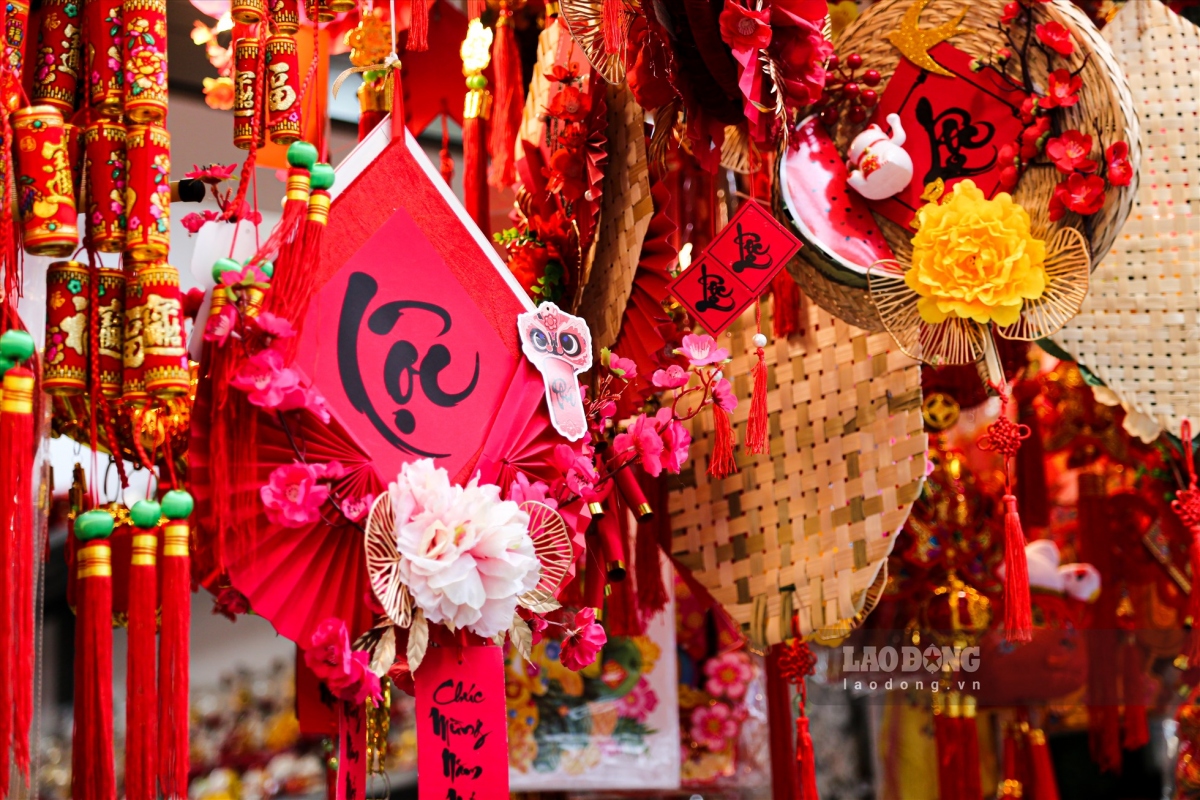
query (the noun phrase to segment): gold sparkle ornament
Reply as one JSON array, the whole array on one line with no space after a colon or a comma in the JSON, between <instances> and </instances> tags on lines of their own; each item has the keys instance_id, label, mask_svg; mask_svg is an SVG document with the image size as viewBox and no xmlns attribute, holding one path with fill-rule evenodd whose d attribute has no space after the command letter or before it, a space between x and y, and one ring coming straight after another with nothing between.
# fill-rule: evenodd
<instances>
[{"instance_id":1,"label":"gold sparkle ornament","mask_svg":"<svg viewBox=\"0 0 1200 800\"><path fill-rule=\"evenodd\" d=\"M470 21L467 34L460 48L460 56L463 62L463 74L468 77L482 73L489 66L493 35L492 30L484 26L478 18Z\"/></svg>"},{"instance_id":2,"label":"gold sparkle ornament","mask_svg":"<svg viewBox=\"0 0 1200 800\"><path fill-rule=\"evenodd\" d=\"M934 46L956 35L972 33L975 31L959 26L968 9L965 5L960 13L949 22L927 29L919 28L920 15L933 0L914 0L903 17L897 29L887 34L886 38L913 64L926 71L947 77L954 77L953 74L935 62L928 52Z\"/></svg>"}]
</instances>

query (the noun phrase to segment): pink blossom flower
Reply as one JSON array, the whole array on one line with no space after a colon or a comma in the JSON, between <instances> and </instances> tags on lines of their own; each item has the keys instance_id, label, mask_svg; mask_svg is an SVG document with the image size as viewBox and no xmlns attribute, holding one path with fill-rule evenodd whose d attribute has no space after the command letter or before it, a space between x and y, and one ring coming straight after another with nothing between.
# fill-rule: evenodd
<instances>
[{"instance_id":1,"label":"pink blossom flower","mask_svg":"<svg viewBox=\"0 0 1200 800\"><path fill-rule=\"evenodd\" d=\"M681 354L688 358L692 366L700 367L725 361L729 358L729 351L716 346L716 341L709 334L688 334L683 337L680 349L676 350L676 354Z\"/></svg>"},{"instance_id":2,"label":"pink blossom flower","mask_svg":"<svg viewBox=\"0 0 1200 800\"><path fill-rule=\"evenodd\" d=\"M1128 157L1129 153L1129 148L1127 143L1123 141L1116 141L1106 149L1107 175L1110 182L1116 186L1126 186L1131 183L1133 176L1133 169Z\"/></svg>"},{"instance_id":3,"label":"pink blossom flower","mask_svg":"<svg viewBox=\"0 0 1200 800\"><path fill-rule=\"evenodd\" d=\"M718 752L724 750L738 733L738 723L733 719L729 707L723 704L716 703L708 706L699 706L693 710L691 721L691 735L696 742L711 751Z\"/></svg>"},{"instance_id":4,"label":"pink blossom flower","mask_svg":"<svg viewBox=\"0 0 1200 800\"><path fill-rule=\"evenodd\" d=\"M272 410L280 407L286 397L298 386L299 379L296 371L283 367L283 357L277 350L267 349L252 356L241 366L230 382L232 386L247 393L249 402L261 408Z\"/></svg>"},{"instance_id":5,"label":"pink blossom flower","mask_svg":"<svg viewBox=\"0 0 1200 800\"><path fill-rule=\"evenodd\" d=\"M185 177L189 179L200 180L207 184L217 184L232 177L238 166L235 162L234 164L224 166L216 164L208 165L202 168L193 164L193 171L186 173Z\"/></svg>"},{"instance_id":6,"label":"pink blossom flower","mask_svg":"<svg viewBox=\"0 0 1200 800\"><path fill-rule=\"evenodd\" d=\"M545 632L548 627L548 622L541 616L535 614L530 616L526 621L532 635L532 644L536 645L545 639Z\"/></svg>"},{"instance_id":7,"label":"pink blossom flower","mask_svg":"<svg viewBox=\"0 0 1200 800\"><path fill-rule=\"evenodd\" d=\"M330 495L329 486L318 483L323 471L311 465L295 462L293 464L280 466L271 472L268 484L260 488L260 495L269 521L273 524L291 528L297 528L319 521L321 517L320 508Z\"/></svg>"},{"instance_id":8,"label":"pink blossom flower","mask_svg":"<svg viewBox=\"0 0 1200 800\"><path fill-rule=\"evenodd\" d=\"M525 473L518 472L509 489L507 499L520 504L527 502L536 502L545 504L552 508L557 508L557 502L549 496L549 488L547 484L536 480L531 482Z\"/></svg>"},{"instance_id":9,"label":"pink blossom flower","mask_svg":"<svg viewBox=\"0 0 1200 800\"><path fill-rule=\"evenodd\" d=\"M310 646L304 651L305 663L318 679L324 682L336 675L349 673L352 657L349 635L345 622L336 618L328 618L319 624L311 639Z\"/></svg>"},{"instance_id":10,"label":"pink blossom flower","mask_svg":"<svg viewBox=\"0 0 1200 800\"><path fill-rule=\"evenodd\" d=\"M625 459L631 454L641 461L643 467L648 474L655 477L661 473L664 444L654 425L645 414L640 414L624 433L615 436L613 445L620 458Z\"/></svg>"},{"instance_id":11,"label":"pink blossom flower","mask_svg":"<svg viewBox=\"0 0 1200 800\"><path fill-rule=\"evenodd\" d=\"M293 337L297 334L289 321L270 312L262 311L253 320L253 325L256 330L265 337L269 337L272 341Z\"/></svg>"},{"instance_id":12,"label":"pink blossom flower","mask_svg":"<svg viewBox=\"0 0 1200 800\"><path fill-rule=\"evenodd\" d=\"M219 346L224 345L234 331L238 316L236 309L230 305L224 305L214 314L210 314L205 324L204 340L214 342ZM213 291L225 291L219 287Z\"/></svg>"},{"instance_id":13,"label":"pink blossom flower","mask_svg":"<svg viewBox=\"0 0 1200 800\"><path fill-rule=\"evenodd\" d=\"M368 651L352 651L349 667L345 673L332 675L326 682L331 692L340 699L360 706L369 697L378 702L381 698L381 687L379 678L369 669L370 657Z\"/></svg>"},{"instance_id":14,"label":"pink blossom flower","mask_svg":"<svg viewBox=\"0 0 1200 800\"><path fill-rule=\"evenodd\" d=\"M615 701L619 716L630 718L638 722L645 722L649 715L658 707L658 697L644 676L642 675L629 693Z\"/></svg>"},{"instance_id":15,"label":"pink blossom flower","mask_svg":"<svg viewBox=\"0 0 1200 800\"><path fill-rule=\"evenodd\" d=\"M368 494L361 497L348 498L342 501L341 509L346 518L352 521L359 521L364 519L369 513L375 499L375 494Z\"/></svg>"},{"instance_id":16,"label":"pink blossom flower","mask_svg":"<svg viewBox=\"0 0 1200 800\"><path fill-rule=\"evenodd\" d=\"M578 495L588 502L597 497L594 487L599 478L592 460L589 455L579 453L568 445L557 445L554 452L554 461L555 465L563 475L568 489L572 493Z\"/></svg>"},{"instance_id":17,"label":"pink blossom flower","mask_svg":"<svg viewBox=\"0 0 1200 800\"><path fill-rule=\"evenodd\" d=\"M688 458L691 441L690 433L674 416L671 408L661 408L656 415L656 420L660 428L659 432L664 445L662 460L663 466L668 473L677 474L681 471Z\"/></svg>"},{"instance_id":18,"label":"pink blossom flower","mask_svg":"<svg viewBox=\"0 0 1200 800\"><path fill-rule=\"evenodd\" d=\"M200 214L193 212L184 216L180 221L189 234L197 234L206 221Z\"/></svg>"},{"instance_id":19,"label":"pink blossom flower","mask_svg":"<svg viewBox=\"0 0 1200 800\"><path fill-rule=\"evenodd\" d=\"M636 364L632 359L622 358L614 352L609 355L609 368L616 377L629 381L637 377L637 369Z\"/></svg>"},{"instance_id":20,"label":"pink blossom flower","mask_svg":"<svg viewBox=\"0 0 1200 800\"><path fill-rule=\"evenodd\" d=\"M712 395L714 403L726 412L731 412L737 408L738 401L736 396L729 381L724 378L720 378L714 383L712 391Z\"/></svg>"},{"instance_id":21,"label":"pink blossom flower","mask_svg":"<svg viewBox=\"0 0 1200 800\"><path fill-rule=\"evenodd\" d=\"M1061 56L1070 56L1074 51L1074 44L1069 31L1063 24L1054 20L1038 24L1035 29L1036 35L1041 42Z\"/></svg>"},{"instance_id":22,"label":"pink blossom flower","mask_svg":"<svg viewBox=\"0 0 1200 800\"><path fill-rule=\"evenodd\" d=\"M725 697L735 700L742 698L752 677L752 671L748 657L744 652L734 651L709 660L704 664L704 672L706 676L705 691L715 697Z\"/></svg>"},{"instance_id":23,"label":"pink blossom flower","mask_svg":"<svg viewBox=\"0 0 1200 800\"><path fill-rule=\"evenodd\" d=\"M666 370L660 369L655 371L651 378L652 384L656 387L664 389L673 389L681 387L687 384L689 379L688 373L680 365L672 364Z\"/></svg>"},{"instance_id":24,"label":"pink blossom flower","mask_svg":"<svg viewBox=\"0 0 1200 800\"><path fill-rule=\"evenodd\" d=\"M561 642L560 661L563 666L573 671L580 671L594 662L600 650L607 641L607 636L602 626L595 622L595 611L591 608L584 608L576 613L572 625Z\"/></svg>"},{"instance_id":25,"label":"pink blossom flower","mask_svg":"<svg viewBox=\"0 0 1200 800\"><path fill-rule=\"evenodd\" d=\"M330 419L330 412L323 396L318 389L312 386L302 386L298 383L287 390L279 402L274 408L281 411L304 409L313 414L324 423L328 423ZM296 374L291 370L286 371Z\"/></svg>"}]
</instances>

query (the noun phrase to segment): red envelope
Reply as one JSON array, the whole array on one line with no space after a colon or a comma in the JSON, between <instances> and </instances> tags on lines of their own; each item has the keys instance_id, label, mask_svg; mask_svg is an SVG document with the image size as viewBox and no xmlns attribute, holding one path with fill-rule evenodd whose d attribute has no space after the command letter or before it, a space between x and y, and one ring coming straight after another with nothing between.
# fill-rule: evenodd
<instances>
[{"instance_id":1,"label":"red envelope","mask_svg":"<svg viewBox=\"0 0 1200 800\"><path fill-rule=\"evenodd\" d=\"M886 116L898 113L907 138L904 147L914 163L914 176L909 186L895 196L879 201L868 201L873 211L900 225L908 226L917 211L925 202L920 199L927 185L941 178L947 191L959 181L970 177L989 199L1001 190L999 176L1003 166L998 156L1001 147L1018 139L1024 127L1019 110L1027 95L988 67L975 74L970 69L971 55L944 41L930 49L929 54L955 77L946 77L924 71L902 58L871 120L887 131Z\"/></svg>"}]
</instances>

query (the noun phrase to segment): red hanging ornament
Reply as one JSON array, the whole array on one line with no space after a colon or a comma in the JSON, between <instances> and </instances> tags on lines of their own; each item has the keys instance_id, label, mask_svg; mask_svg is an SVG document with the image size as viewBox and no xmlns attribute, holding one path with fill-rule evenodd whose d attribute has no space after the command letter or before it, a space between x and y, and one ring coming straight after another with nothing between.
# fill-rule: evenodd
<instances>
[{"instance_id":1,"label":"red hanging ornament","mask_svg":"<svg viewBox=\"0 0 1200 800\"><path fill-rule=\"evenodd\" d=\"M756 349L756 361L752 370L753 390L745 437L746 452L750 454L768 454L770 450L769 441L769 421L767 405L767 368L765 362L765 348L768 339L761 331L761 302L755 301L756 319L756 332L752 338Z\"/></svg>"},{"instance_id":2,"label":"red hanging ornament","mask_svg":"<svg viewBox=\"0 0 1200 800\"><path fill-rule=\"evenodd\" d=\"M517 133L523 116L524 98L524 87L520 57L513 27L513 10L507 0L501 0L495 25L492 59L495 88L490 147L492 167L488 182L499 189L511 186L516 180L514 151Z\"/></svg>"},{"instance_id":3,"label":"red hanging ornament","mask_svg":"<svg viewBox=\"0 0 1200 800\"><path fill-rule=\"evenodd\" d=\"M799 714L796 720L796 766L799 780L797 800L819 800L815 774L815 759L806 708L807 702L806 677L815 673L816 658L807 643L799 638L794 638L789 644L775 647L778 652L778 675L785 683L795 685L800 695Z\"/></svg>"},{"instance_id":4,"label":"red hanging ornament","mask_svg":"<svg viewBox=\"0 0 1200 800\"><path fill-rule=\"evenodd\" d=\"M1191 423L1186 419L1182 421L1180 435L1188 484L1186 488L1178 491L1171 507L1192 535L1190 554L1192 582L1187 618L1191 629L1185 652L1191 666L1200 665L1200 489L1197 484L1197 475L1195 470Z\"/></svg>"},{"instance_id":5,"label":"red hanging ornament","mask_svg":"<svg viewBox=\"0 0 1200 800\"><path fill-rule=\"evenodd\" d=\"M156 799L157 724L158 709L156 699L155 646L158 606L157 556L158 540L156 533L161 511L159 503L143 500L134 504L129 514L135 529L131 538L131 552L128 576L128 631L126 709L125 782L127 800L152 800Z\"/></svg>"},{"instance_id":6,"label":"red hanging ornament","mask_svg":"<svg viewBox=\"0 0 1200 800\"><path fill-rule=\"evenodd\" d=\"M76 613L74 730L72 746L72 800L112 800L116 795L112 740L113 720L112 695L112 571L110 539L114 525L113 517L109 512L97 509L83 513L75 521L75 534L80 544L76 557Z\"/></svg>"},{"instance_id":7,"label":"red hanging ornament","mask_svg":"<svg viewBox=\"0 0 1200 800\"><path fill-rule=\"evenodd\" d=\"M159 649L159 686L158 691L159 713L159 748L158 765L159 781L165 800L184 800L187 796L189 760L188 707L189 683L189 637L191 601L190 536L188 521L194 507L193 499L188 492L177 489L165 493L162 502L162 512L167 521L163 526L161 635Z\"/></svg>"},{"instance_id":8,"label":"red hanging ornament","mask_svg":"<svg viewBox=\"0 0 1200 800\"><path fill-rule=\"evenodd\" d=\"M1021 446L1022 441L1030 436L1029 426L1015 423L1007 417L1009 397L1007 386L1000 386L1001 408L999 416L987 429L987 433L977 442L981 449L999 454L1004 460L1006 484L1003 500L1005 508L1004 524L1005 538L1005 633L1008 642L1027 642L1032 640L1032 615L1025 547L1026 541L1021 527L1016 498L1013 493L1012 460Z\"/></svg>"}]
</instances>

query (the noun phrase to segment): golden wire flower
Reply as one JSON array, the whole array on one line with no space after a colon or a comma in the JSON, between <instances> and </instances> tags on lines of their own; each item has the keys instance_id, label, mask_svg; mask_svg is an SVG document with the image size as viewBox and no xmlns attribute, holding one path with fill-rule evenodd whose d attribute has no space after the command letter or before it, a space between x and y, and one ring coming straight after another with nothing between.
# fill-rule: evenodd
<instances>
[{"instance_id":1,"label":"golden wire flower","mask_svg":"<svg viewBox=\"0 0 1200 800\"><path fill-rule=\"evenodd\" d=\"M957 183L942 204L929 203L918 211L919 230L913 240L912 266L904 276L905 284L921 297L917 306L922 319L931 324L943 323L949 316L971 319L978 323L1005 326L1015 323L1026 300L1037 300L1046 290L1045 243L1031 234L1029 214L1003 191L989 201L971 179Z\"/></svg>"}]
</instances>

